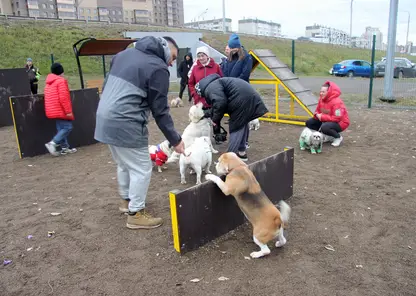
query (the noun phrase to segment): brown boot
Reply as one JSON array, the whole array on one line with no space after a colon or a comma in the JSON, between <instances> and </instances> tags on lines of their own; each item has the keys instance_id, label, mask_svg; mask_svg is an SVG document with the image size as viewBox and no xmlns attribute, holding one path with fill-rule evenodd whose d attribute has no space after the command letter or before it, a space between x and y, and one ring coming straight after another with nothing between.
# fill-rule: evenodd
<instances>
[{"instance_id":1,"label":"brown boot","mask_svg":"<svg viewBox=\"0 0 416 296\"><path fill-rule=\"evenodd\" d=\"M135 213L135 215L131 215L129 214L127 218L127 225L126 223L127 228L132 229L150 229L155 228L161 226L163 222L162 218L155 218L153 217L143 209L143 210L140 211Z\"/></svg>"},{"instance_id":2,"label":"brown boot","mask_svg":"<svg viewBox=\"0 0 416 296\"><path fill-rule=\"evenodd\" d=\"M121 199L119 206L119 210L123 213L127 213L129 210L128 211L129 200Z\"/></svg>"}]
</instances>

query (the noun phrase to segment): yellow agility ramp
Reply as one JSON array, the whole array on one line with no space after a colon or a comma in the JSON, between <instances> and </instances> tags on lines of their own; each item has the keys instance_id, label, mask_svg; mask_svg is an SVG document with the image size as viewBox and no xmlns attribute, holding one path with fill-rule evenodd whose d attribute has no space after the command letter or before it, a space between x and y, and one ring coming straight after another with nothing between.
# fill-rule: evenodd
<instances>
[{"instance_id":1,"label":"yellow agility ramp","mask_svg":"<svg viewBox=\"0 0 416 296\"><path fill-rule=\"evenodd\" d=\"M265 85L266 84L275 86L275 110L272 110L263 117L259 118L260 120L272 122L300 125L305 125L305 121L311 117L312 117L318 102L318 98L314 95L310 89L306 89L300 82L298 77L288 68L288 66L278 59L274 53L270 50L264 49L258 49L254 50L250 50L249 53L253 59L253 63L252 72L259 66L266 70L271 77L270 79L250 79L250 84L261 85ZM285 90L289 96L289 114L280 112L279 107L279 88ZM308 116L295 114L295 102L305 111Z\"/></svg>"}]
</instances>

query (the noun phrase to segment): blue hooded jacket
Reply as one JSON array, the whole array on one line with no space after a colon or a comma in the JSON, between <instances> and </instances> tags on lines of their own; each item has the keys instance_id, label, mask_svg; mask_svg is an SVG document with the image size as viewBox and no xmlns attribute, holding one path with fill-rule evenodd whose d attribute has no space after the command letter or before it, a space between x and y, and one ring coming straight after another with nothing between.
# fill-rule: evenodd
<instances>
[{"instance_id":1,"label":"blue hooded jacket","mask_svg":"<svg viewBox=\"0 0 416 296\"><path fill-rule=\"evenodd\" d=\"M234 54L231 61L225 59L221 65L221 69L223 73L224 77L233 77L242 79L248 82L250 77L251 72L253 63L251 55L242 47L243 50L245 55L244 59L240 60L237 54Z\"/></svg>"}]
</instances>

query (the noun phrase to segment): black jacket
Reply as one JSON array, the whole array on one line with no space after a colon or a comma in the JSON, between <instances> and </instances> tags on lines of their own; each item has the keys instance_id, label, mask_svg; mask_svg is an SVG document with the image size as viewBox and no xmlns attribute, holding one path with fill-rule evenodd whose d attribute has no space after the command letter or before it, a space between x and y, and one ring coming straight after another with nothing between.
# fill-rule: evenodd
<instances>
[{"instance_id":1,"label":"black jacket","mask_svg":"<svg viewBox=\"0 0 416 296\"><path fill-rule=\"evenodd\" d=\"M191 53L188 53L188 54L184 56L184 59L180 64L178 68L178 73L181 78L181 83L186 84L188 81L188 73L193 64L193 58ZM187 62L186 58L188 55L190 58Z\"/></svg>"},{"instance_id":2,"label":"black jacket","mask_svg":"<svg viewBox=\"0 0 416 296\"><path fill-rule=\"evenodd\" d=\"M230 117L229 124L229 132L234 132L242 128L252 120L262 116L269 111L268 110L257 91L247 82L239 78L227 77L222 78L217 74L211 74L199 82L199 89L202 95L206 100L208 104L212 105L212 121L218 126L225 113L228 113Z\"/></svg>"}]
</instances>

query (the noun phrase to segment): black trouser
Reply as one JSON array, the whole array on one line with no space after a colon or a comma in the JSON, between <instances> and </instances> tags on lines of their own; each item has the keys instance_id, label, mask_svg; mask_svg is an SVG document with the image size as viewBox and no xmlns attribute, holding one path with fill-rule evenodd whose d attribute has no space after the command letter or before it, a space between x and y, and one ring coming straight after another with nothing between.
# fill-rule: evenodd
<instances>
[{"instance_id":1,"label":"black trouser","mask_svg":"<svg viewBox=\"0 0 416 296\"><path fill-rule=\"evenodd\" d=\"M30 83L30 86L32 94L38 94L38 84L36 83Z\"/></svg>"},{"instance_id":2,"label":"black trouser","mask_svg":"<svg viewBox=\"0 0 416 296\"><path fill-rule=\"evenodd\" d=\"M190 102L192 98L191 97L189 88L187 83L181 81L180 87L179 98L181 98L182 100L183 93L186 87L188 90L188 101Z\"/></svg>"},{"instance_id":3,"label":"black trouser","mask_svg":"<svg viewBox=\"0 0 416 296\"><path fill-rule=\"evenodd\" d=\"M342 130L340 126L337 122L322 122L314 118L311 118L306 121L306 126L310 129L318 131L321 129L321 132L326 135L336 138L340 138L340 134L339 134Z\"/></svg>"}]
</instances>

